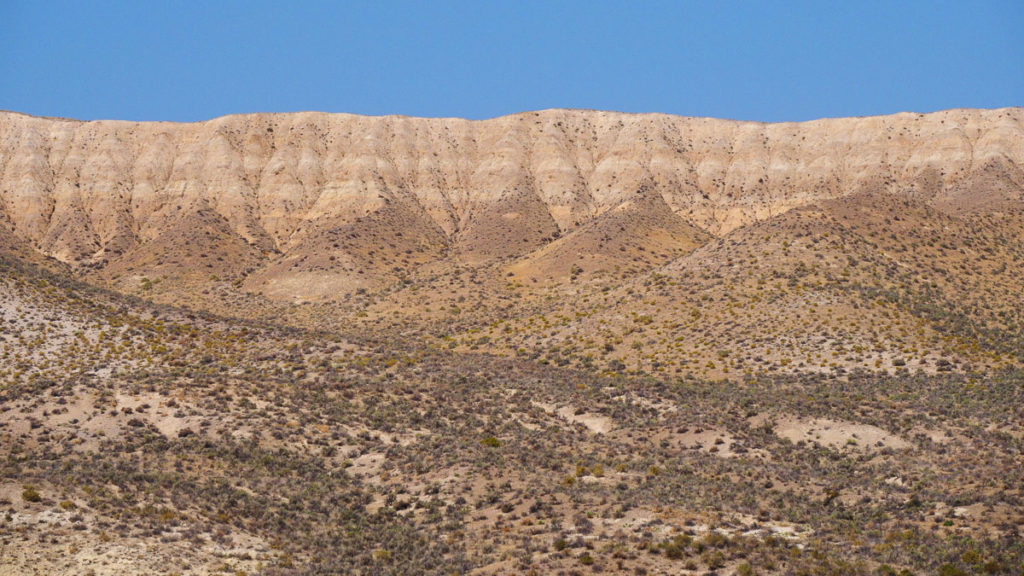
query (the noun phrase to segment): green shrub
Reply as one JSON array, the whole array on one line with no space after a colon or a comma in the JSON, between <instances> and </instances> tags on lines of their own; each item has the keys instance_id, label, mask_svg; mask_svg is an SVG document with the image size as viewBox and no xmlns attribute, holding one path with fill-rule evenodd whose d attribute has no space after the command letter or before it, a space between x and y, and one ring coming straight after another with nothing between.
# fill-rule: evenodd
<instances>
[{"instance_id":1,"label":"green shrub","mask_svg":"<svg viewBox=\"0 0 1024 576\"><path fill-rule=\"evenodd\" d=\"M22 493L22 499L27 502L40 502L42 498L38 491L32 486L26 485Z\"/></svg>"}]
</instances>

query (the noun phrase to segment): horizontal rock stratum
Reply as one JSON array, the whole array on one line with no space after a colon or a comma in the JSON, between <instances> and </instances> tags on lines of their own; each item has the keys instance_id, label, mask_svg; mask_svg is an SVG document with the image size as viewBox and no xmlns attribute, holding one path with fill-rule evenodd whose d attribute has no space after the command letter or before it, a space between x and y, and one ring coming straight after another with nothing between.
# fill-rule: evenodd
<instances>
[{"instance_id":1,"label":"horizontal rock stratum","mask_svg":"<svg viewBox=\"0 0 1024 576\"><path fill-rule=\"evenodd\" d=\"M213 239L210 247L254 268L279 265L301 272L300 262L285 263L289 256L332 253L350 271L367 264L368 245L411 256L398 265L412 267L445 257L473 265L530 254L615 210L634 210L664 220L678 237L685 226L715 236L813 202L865 192L888 191L913 195L950 210L969 210L1020 195L1024 178L1024 108L989 110L960 109L931 113L770 124L663 115L571 110L529 112L480 121L308 113L234 115L196 123L78 121L0 112L0 206L15 236L62 262L103 267L122 261L139 270L152 258L139 250L160 242L176 243L195 231Z\"/></svg>"}]
</instances>

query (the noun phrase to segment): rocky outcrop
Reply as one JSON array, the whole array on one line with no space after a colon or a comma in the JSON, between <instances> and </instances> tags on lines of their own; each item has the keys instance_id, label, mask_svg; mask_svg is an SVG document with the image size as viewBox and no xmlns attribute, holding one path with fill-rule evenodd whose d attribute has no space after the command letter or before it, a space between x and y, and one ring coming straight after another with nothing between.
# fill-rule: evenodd
<instances>
[{"instance_id":1,"label":"rocky outcrop","mask_svg":"<svg viewBox=\"0 0 1024 576\"><path fill-rule=\"evenodd\" d=\"M1010 108L769 124L659 115L567 110L531 112L481 121L312 113L236 115L193 124L63 120L0 112L0 203L14 233L43 253L72 264L108 266L146 260L145 249L187 235L194 220L207 235L228 236L231 253L244 253L245 267L302 271L310 259L327 259L316 273L351 275L385 257L388 271L447 257L471 264L523 257L579 230L590 232L605 213L633 204L640 193L661 198L652 205L672 212L672 230L685 225L715 236L809 203L865 192L889 191L923 197L944 210L992 209L1007 201L1020 202L1024 181L1024 109Z\"/></svg>"}]
</instances>

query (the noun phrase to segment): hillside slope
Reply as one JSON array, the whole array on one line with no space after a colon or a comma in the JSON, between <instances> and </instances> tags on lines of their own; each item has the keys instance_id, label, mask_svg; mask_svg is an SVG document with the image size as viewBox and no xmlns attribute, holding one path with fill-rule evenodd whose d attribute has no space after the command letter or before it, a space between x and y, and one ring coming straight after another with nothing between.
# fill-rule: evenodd
<instances>
[{"instance_id":1,"label":"hillside slope","mask_svg":"<svg viewBox=\"0 0 1024 576\"><path fill-rule=\"evenodd\" d=\"M244 289L279 299L320 299L388 285L438 260L476 266L516 259L546 258L576 232L589 251L602 216L635 204L637 194L658 205L656 218L674 218L660 250L690 249L694 235L679 228L690 225L714 237L810 203L868 192L890 192L921 198L945 212L991 211L1007 201L1020 202L1024 171L1024 109L968 110L776 124L589 111L548 110L479 121L311 113L238 115L192 124L59 120L0 112L0 201L16 235L46 255L76 266L88 265L95 279L134 289L144 275L165 274L205 282L211 277L244 281Z\"/></svg>"},{"instance_id":2,"label":"hillside slope","mask_svg":"<svg viewBox=\"0 0 1024 576\"><path fill-rule=\"evenodd\" d=\"M1024 397L1020 371L966 376L957 374L886 376L855 373L844 379L778 376L733 385L685 378L603 377L528 360L409 347L394 338L383 345L254 322L241 323L164 307L102 291L0 256L0 535L0 574L272 574L547 574L576 572L590 565L602 573L764 573L836 573L863 576L908 568L915 574L966 573L1014 574L1024 557L1021 477Z\"/></svg>"},{"instance_id":3,"label":"hillside slope","mask_svg":"<svg viewBox=\"0 0 1024 576\"><path fill-rule=\"evenodd\" d=\"M1024 303L1024 110L966 110L772 125L664 116L552 110L481 121L311 114L233 116L196 124L85 122L0 115L0 574L582 574L1017 574L1024 560Z\"/></svg>"}]
</instances>

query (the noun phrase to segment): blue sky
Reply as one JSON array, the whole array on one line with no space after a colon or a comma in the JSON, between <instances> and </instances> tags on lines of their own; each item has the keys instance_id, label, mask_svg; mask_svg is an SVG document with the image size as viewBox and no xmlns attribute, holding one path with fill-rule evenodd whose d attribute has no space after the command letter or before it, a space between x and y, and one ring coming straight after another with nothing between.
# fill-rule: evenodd
<instances>
[{"instance_id":1,"label":"blue sky","mask_svg":"<svg viewBox=\"0 0 1024 576\"><path fill-rule=\"evenodd\" d=\"M935 110L956 107L1024 106L1024 1L981 2L855 1L781 2L686 2L430 1L395 2L133 1L129 2L0 0L0 109L67 118L194 121L231 113L312 110L355 113L484 118L533 109L569 107L774 121Z\"/></svg>"}]
</instances>

